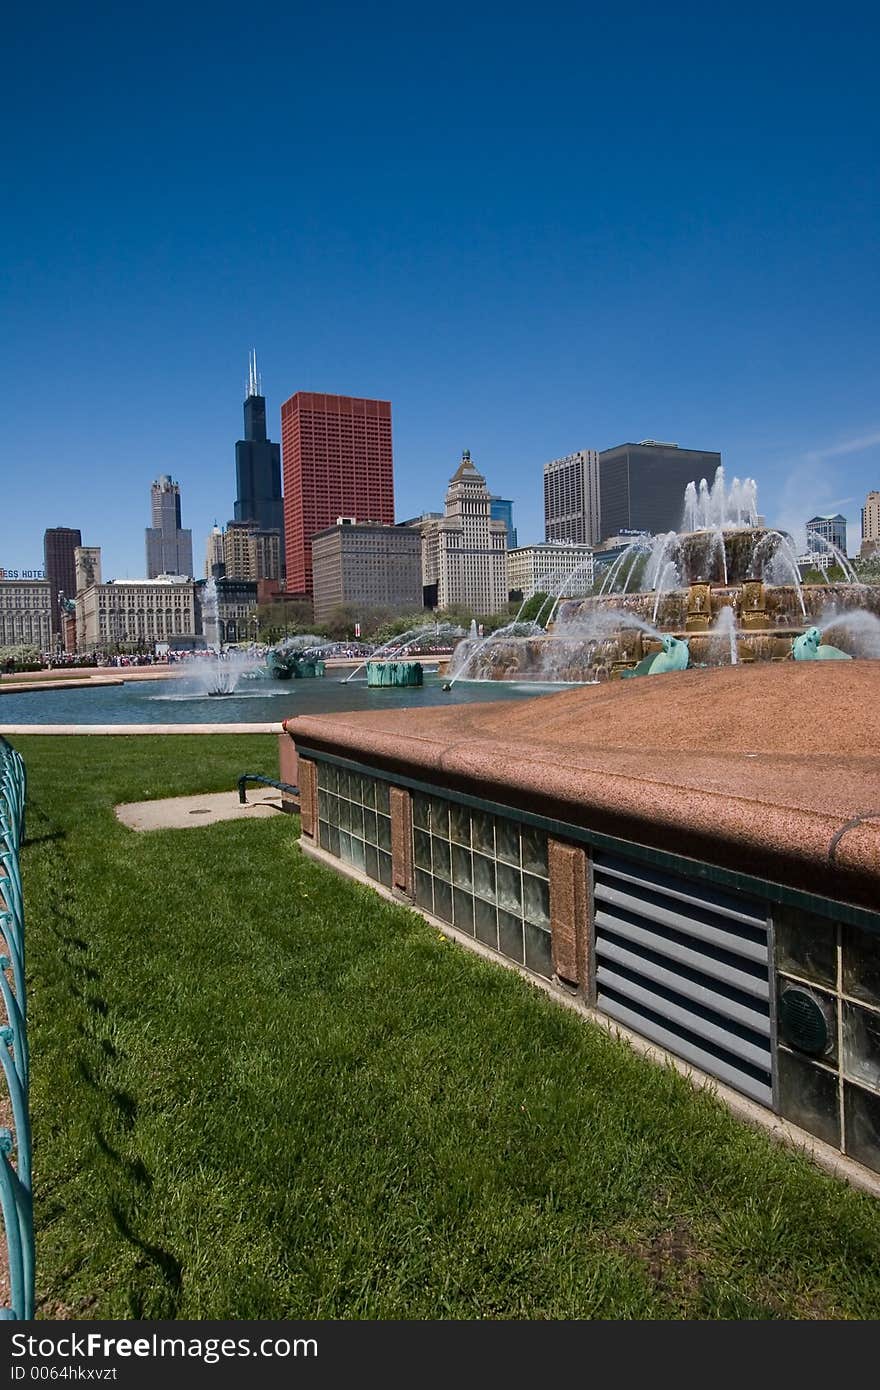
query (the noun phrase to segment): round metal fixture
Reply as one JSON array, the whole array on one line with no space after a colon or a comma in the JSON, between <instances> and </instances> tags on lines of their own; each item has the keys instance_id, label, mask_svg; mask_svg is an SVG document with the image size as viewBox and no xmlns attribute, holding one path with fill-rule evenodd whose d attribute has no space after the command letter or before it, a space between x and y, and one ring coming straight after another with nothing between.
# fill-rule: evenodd
<instances>
[{"instance_id":1,"label":"round metal fixture","mask_svg":"<svg viewBox=\"0 0 880 1390\"><path fill-rule=\"evenodd\" d=\"M820 1004L807 989L790 986L783 989L779 999L778 1017L779 1031L784 1042L801 1051L817 1057L827 1050L829 1038L828 1022Z\"/></svg>"}]
</instances>

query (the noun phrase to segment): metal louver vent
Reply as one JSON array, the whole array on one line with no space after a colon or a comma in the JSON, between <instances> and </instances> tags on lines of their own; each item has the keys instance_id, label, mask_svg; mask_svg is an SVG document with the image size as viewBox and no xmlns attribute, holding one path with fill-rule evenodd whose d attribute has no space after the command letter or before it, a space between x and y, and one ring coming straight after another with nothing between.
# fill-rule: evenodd
<instances>
[{"instance_id":1,"label":"metal louver vent","mask_svg":"<svg viewBox=\"0 0 880 1390\"><path fill-rule=\"evenodd\" d=\"M598 1009L622 1024L764 1105L772 1105L772 1074L768 932L766 915L760 904L725 895L713 887L611 856L597 855L594 860L595 978Z\"/></svg>"}]
</instances>

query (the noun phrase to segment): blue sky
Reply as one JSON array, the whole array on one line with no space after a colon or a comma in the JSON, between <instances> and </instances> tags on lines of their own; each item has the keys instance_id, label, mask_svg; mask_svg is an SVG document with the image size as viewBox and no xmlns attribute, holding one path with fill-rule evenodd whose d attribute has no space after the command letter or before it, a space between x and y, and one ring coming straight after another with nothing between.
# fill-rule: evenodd
<instances>
[{"instance_id":1,"label":"blue sky","mask_svg":"<svg viewBox=\"0 0 880 1390\"><path fill-rule=\"evenodd\" d=\"M273 437L280 438L280 402L299 388L375 396L392 400L397 514L437 508L463 447L469 447L493 490L516 499L520 541L542 538L541 465L560 453L651 437L722 451L727 472L757 477L761 511L793 530L815 511L842 510L856 527L866 491L880 487L880 401L878 393L878 17L868 5L543 5L268 5L154 6L138 11L97 3L21 7L8 19L2 98L7 152L2 227L4 413L0 566L40 564L45 526L79 525L85 542L103 546L105 576L143 573L150 480L165 471L177 478L199 568L207 529L231 516L247 350L258 348Z\"/></svg>"}]
</instances>

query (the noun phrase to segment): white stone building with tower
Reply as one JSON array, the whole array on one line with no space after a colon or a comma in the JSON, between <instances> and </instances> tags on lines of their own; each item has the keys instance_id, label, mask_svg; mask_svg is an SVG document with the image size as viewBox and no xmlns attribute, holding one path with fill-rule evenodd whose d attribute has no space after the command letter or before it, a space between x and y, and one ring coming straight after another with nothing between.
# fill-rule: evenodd
<instances>
[{"instance_id":1,"label":"white stone building with tower","mask_svg":"<svg viewBox=\"0 0 880 1390\"><path fill-rule=\"evenodd\" d=\"M485 479L472 462L469 450L464 450L460 465L452 477L446 495L444 517L424 523L422 530L422 557L423 587L431 595L436 588L435 608L464 606L479 614L503 612L508 606L507 529L505 522L491 519L491 495Z\"/></svg>"}]
</instances>

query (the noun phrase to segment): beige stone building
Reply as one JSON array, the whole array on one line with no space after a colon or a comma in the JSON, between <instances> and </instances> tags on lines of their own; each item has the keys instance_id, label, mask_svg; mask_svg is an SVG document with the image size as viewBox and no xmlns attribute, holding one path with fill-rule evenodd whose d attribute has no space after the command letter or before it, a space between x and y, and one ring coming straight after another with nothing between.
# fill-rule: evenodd
<instances>
[{"instance_id":1,"label":"beige stone building","mask_svg":"<svg viewBox=\"0 0 880 1390\"><path fill-rule=\"evenodd\" d=\"M436 608L464 605L480 615L504 611L508 605L507 530L504 522L491 520L491 496L484 477L478 472L466 450L446 492L445 517L425 523L422 529L423 585L431 592L436 587Z\"/></svg>"},{"instance_id":2,"label":"beige stone building","mask_svg":"<svg viewBox=\"0 0 880 1390\"><path fill-rule=\"evenodd\" d=\"M25 644L36 648L42 652L52 652L54 644L51 632L51 605L50 582L46 580L24 580L1 578L0 583L0 646Z\"/></svg>"},{"instance_id":3,"label":"beige stone building","mask_svg":"<svg viewBox=\"0 0 880 1390\"><path fill-rule=\"evenodd\" d=\"M216 524L207 538L204 574L206 580L216 576L215 571L216 567L225 565L223 532Z\"/></svg>"},{"instance_id":4,"label":"beige stone building","mask_svg":"<svg viewBox=\"0 0 880 1390\"><path fill-rule=\"evenodd\" d=\"M100 548L82 547L75 552L77 579L84 581L76 596L76 618L77 650L90 652L120 645L152 650L156 642L195 637L200 629L196 601L196 585L190 577L166 575L151 579L101 581Z\"/></svg>"},{"instance_id":5,"label":"beige stone building","mask_svg":"<svg viewBox=\"0 0 880 1390\"><path fill-rule=\"evenodd\" d=\"M253 559L254 581L267 580L280 582L282 570L282 557L281 532L274 530L255 530L252 534L251 540Z\"/></svg>"},{"instance_id":6,"label":"beige stone building","mask_svg":"<svg viewBox=\"0 0 880 1390\"><path fill-rule=\"evenodd\" d=\"M375 523L358 523L341 519L335 524L312 537L313 589L315 623L323 622L340 605L353 604L366 610L377 607L402 609L422 607L421 540L418 530L405 526L392 526Z\"/></svg>"},{"instance_id":7,"label":"beige stone building","mask_svg":"<svg viewBox=\"0 0 880 1390\"><path fill-rule=\"evenodd\" d=\"M214 527L206 543L205 578L215 577L215 567L223 565L226 578L251 582L266 580L281 582L281 533L277 530L262 530L253 522L230 521L224 531Z\"/></svg>"},{"instance_id":8,"label":"beige stone building","mask_svg":"<svg viewBox=\"0 0 880 1390\"><path fill-rule=\"evenodd\" d=\"M574 597L588 594L592 588L594 577L592 548L584 545L549 542L516 548L508 552L508 581L511 592L520 592L524 598L533 593L542 592Z\"/></svg>"},{"instance_id":9,"label":"beige stone building","mask_svg":"<svg viewBox=\"0 0 880 1390\"><path fill-rule=\"evenodd\" d=\"M227 577L216 580L217 630L217 643L236 643L254 641L258 636L257 611L257 582Z\"/></svg>"},{"instance_id":10,"label":"beige stone building","mask_svg":"<svg viewBox=\"0 0 880 1390\"><path fill-rule=\"evenodd\" d=\"M102 581L101 556L101 547L82 546L74 548L75 586L77 594L94 585L100 585Z\"/></svg>"},{"instance_id":11,"label":"beige stone building","mask_svg":"<svg viewBox=\"0 0 880 1390\"><path fill-rule=\"evenodd\" d=\"M543 470L544 492L545 538L547 542L567 541L589 545L596 543L600 538L599 475L599 455L595 449L585 449L546 463Z\"/></svg>"},{"instance_id":12,"label":"beige stone building","mask_svg":"<svg viewBox=\"0 0 880 1390\"><path fill-rule=\"evenodd\" d=\"M861 512L861 541L860 554L864 557L880 554L880 491L871 491L867 495L864 507Z\"/></svg>"}]
</instances>

